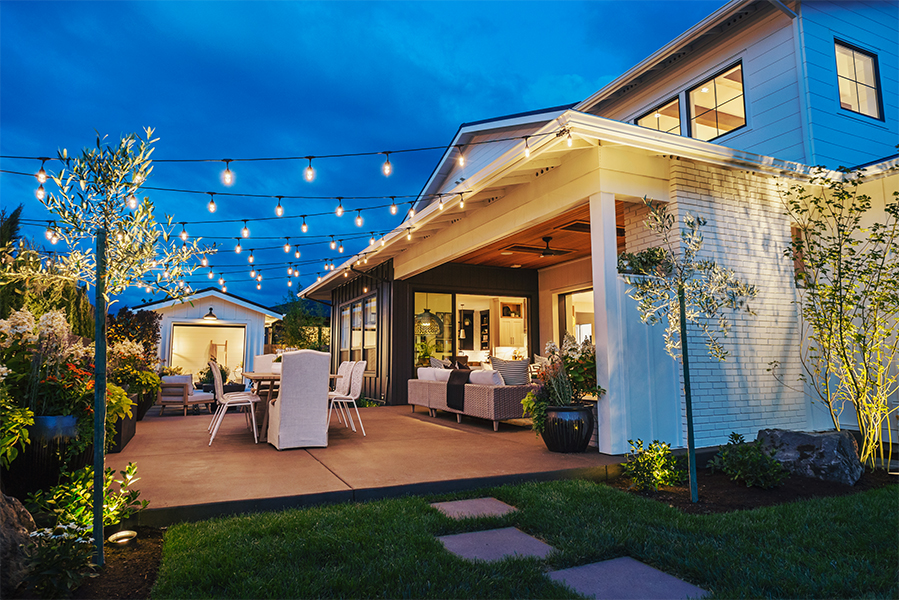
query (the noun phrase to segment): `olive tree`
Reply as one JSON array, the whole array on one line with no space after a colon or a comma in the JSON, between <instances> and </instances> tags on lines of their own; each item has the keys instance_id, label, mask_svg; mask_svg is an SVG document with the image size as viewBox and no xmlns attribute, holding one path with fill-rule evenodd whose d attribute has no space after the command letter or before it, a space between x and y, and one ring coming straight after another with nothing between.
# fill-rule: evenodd
<instances>
[{"instance_id":1,"label":"olive tree","mask_svg":"<svg viewBox=\"0 0 900 600\"><path fill-rule=\"evenodd\" d=\"M897 191L886 201L883 212L875 213L872 198L860 192L864 174L843 169L833 174L821 168L816 170L807 185L797 183L782 190L784 206L794 225L794 234L784 256L794 260L802 331L805 342L801 348L802 380L827 409L837 430L841 429L840 414L845 406L853 405L862 440L860 460L874 468L877 456L884 460L881 432L897 408L891 403L898 390L897 351L898 265L898 210ZM777 362L772 369L777 374Z\"/></svg>"},{"instance_id":2,"label":"olive tree","mask_svg":"<svg viewBox=\"0 0 900 600\"><path fill-rule=\"evenodd\" d=\"M743 307L750 312L747 301L757 295L756 288L740 280L732 270L700 257L703 241L701 229L706 223L704 218L686 213L683 218L685 228L679 230L674 216L669 213L665 204L645 198L644 202L650 211L645 224L660 239L660 245L638 253L625 253L619 256L619 268L630 287L629 296L637 302L642 322L650 325L665 322L664 340L667 353L674 359L682 361L687 425L689 473L692 502L698 502L689 363L687 348L689 322L703 336L709 355L721 361L726 359L728 352L718 338L727 335L730 325L723 309L737 310Z\"/></svg>"}]
</instances>

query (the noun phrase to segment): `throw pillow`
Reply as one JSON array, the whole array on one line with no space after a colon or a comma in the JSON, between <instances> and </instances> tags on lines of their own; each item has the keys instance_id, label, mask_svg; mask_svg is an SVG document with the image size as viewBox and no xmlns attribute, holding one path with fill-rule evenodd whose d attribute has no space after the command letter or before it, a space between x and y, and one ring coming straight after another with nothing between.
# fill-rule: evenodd
<instances>
[{"instance_id":1,"label":"throw pillow","mask_svg":"<svg viewBox=\"0 0 900 600\"><path fill-rule=\"evenodd\" d=\"M531 382L528 374L528 370L529 360L506 360L494 357L491 357L491 362L493 369L499 372L503 379L506 385L525 385Z\"/></svg>"},{"instance_id":2,"label":"throw pillow","mask_svg":"<svg viewBox=\"0 0 900 600\"><path fill-rule=\"evenodd\" d=\"M446 368L450 366L443 361L432 356L429 360L431 367L436 368Z\"/></svg>"},{"instance_id":3,"label":"throw pillow","mask_svg":"<svg viewBox=\"0 0 900 600\"><path fill-rule=\"evenodd\" d=\"M469 378L469 382L478 385L501 386L505 384L501 374L494 370L479 370L477 371L471 371Z\"/></svg>"}]
</instances>

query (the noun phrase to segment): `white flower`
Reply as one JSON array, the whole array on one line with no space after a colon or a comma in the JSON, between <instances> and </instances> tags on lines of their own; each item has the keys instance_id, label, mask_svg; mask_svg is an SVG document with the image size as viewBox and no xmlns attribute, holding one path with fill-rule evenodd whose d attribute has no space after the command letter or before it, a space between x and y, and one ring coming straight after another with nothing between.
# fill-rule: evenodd
<instances>
[{"instance_id":1,"label":"white flower","mask_svg":"<svg viewBox=\"0 0 900 600\"><path fill-rule=\"evenodd\" d=\"M34 334L35 322L34 317L30 311L26 308L12 313L8 319L4 320L0 320L0 347L7 348L11 346L14 342L19 341L29 344L35 341L38 337Z\"/></svg>"},{"instance_id":2,"label":"white flower","mask_svg":"<svg viewBox=\"0 0 900 600\"><path fill-rule=\"evenodd\" d=\"M127 358L133 357L136 358L140 358L144 352L143 346L129 339L125 339L114 344L111 348L111 353Z\"/></svg>"},{"instance_id":3,"label":"white flower","mask_svg":"<svg viewBox=\"0 0 900 600\"><path fill-rule=\"evenodd\" d=\"M0 382L2 382L10 372L8 368L4 365L0 365Z\"/></svg>"}]
</instances>

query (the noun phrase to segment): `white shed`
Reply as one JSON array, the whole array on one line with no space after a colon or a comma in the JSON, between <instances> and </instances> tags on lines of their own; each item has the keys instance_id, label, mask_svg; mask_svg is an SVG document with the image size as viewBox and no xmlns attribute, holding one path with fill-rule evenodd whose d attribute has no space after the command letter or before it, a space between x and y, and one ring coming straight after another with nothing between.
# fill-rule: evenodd
<instances>
[{"instance_id":1,"label":"white shed","mask_svg":"<svg viewBox=\"0 0 900 600\"><path fill-rule=\"evenodd\" d=\"M232 379L239 379L240 372L252 370L254 357L264 353L265 329L285 316L266 307L215 288L208 288L196 292L180 301L168 299L139 306L134 308L155 311L162 316L160 335L159 356L162 365L181 367L184 373L192 373L197 379L197 374L206 367L209 359L214 358L229 369Z\"/></svg>"}]
</instances>

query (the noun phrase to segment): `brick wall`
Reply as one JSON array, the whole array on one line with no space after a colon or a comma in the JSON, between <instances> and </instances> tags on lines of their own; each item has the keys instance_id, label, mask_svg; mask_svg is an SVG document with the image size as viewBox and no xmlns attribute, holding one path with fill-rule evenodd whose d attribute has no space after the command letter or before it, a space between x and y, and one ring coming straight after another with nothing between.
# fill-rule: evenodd
<instances>
[{"instance_id":1,"label":"brick wall","mask_svg":"<svg viewBox=\"0 0 900 600\"><path fill-rule=\"evenodd\" d=\"M804 395L781 384L767 371L770 361L778 360L785 381L795 387L800 370L799 349L800 341L792 263L782 252L790 243L790 222L784 214L774 177L712 166L683 159L671 163L670 195L679 223L686 212L707 218L701 255L734 270L740 278L758 287L758 297L750 304L756 316L743 312L730 314L732 327L728 336L722 340L730 355L724 363L709 358L699 331L692 330L688 343L696 446L701 447L725 443L730 432L735 431L753 439L761 428L805 429L808 425L808 400ZM634 243L639 247L647 240L634 234Z\"/></svg>"}]
</instances>

